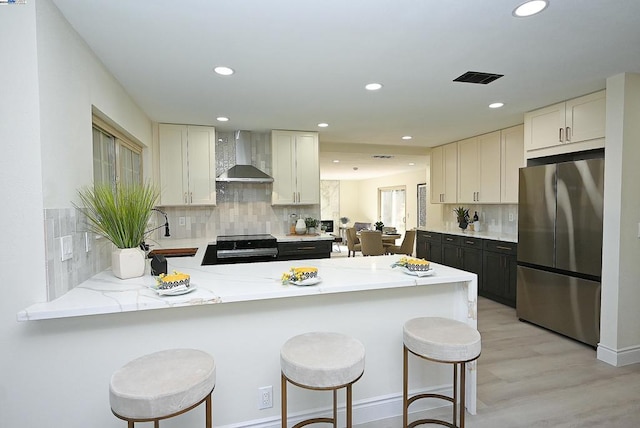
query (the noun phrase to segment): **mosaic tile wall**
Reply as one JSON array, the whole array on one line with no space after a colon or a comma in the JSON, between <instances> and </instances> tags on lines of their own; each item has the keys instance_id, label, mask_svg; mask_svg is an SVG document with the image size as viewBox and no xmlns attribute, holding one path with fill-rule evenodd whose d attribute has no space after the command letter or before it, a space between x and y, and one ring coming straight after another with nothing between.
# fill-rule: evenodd
<instances>
[{"instance_id":1,"label":"mosaic tile wall","mask_svg":"<svg viewBox=\"0 0 640 428\"><path fill-rule=\"evenodd\" d=\"M170 226L171 238L177 239L205 237L212 240L218 235L237 234L269 233L282 236L288 232L292 214L303 217L320 218L320 205L304 206L271 206L271 184L247 183L217 183L217 205L213 207L167 207L162 209L167 213ZM93 238L90 252L85 251L85 227L82 213L73 208L66 209L45 209L45 218L47 289L48 300L53 300L87 279L110 266L112 246L107 240ZM271 154L270 133L252 133L252 164L268 174L271 174ZM235 141L233 133L218 133L216 148L216 171L218 175L235 164ZM63 262L61 258L60 237L71 234L73 242L73 258ZM164 229L160 229L150 236L150 241L159 237ZM155 224L162 224L165 220L160 214L156 214ZM180 219L184 220L184 225L180 225Z\"/></svg>"},{"instance_id":2,"label":"mosaic tile wall","mask_svg":"<svg viewBox=\"0 0 640 428\"><path fill-rule=\"evenodd\" d=\"M94 234L87 232L86 224L83 213L75 208L67 208L65 209L45 209L45 222L44 226L45 238L47 286L47 297L49 301L62 295L87 279L110 266L112 246L105 238L97 238ZM62 261L61 236L72 236L73 255L71 259ZM85 235L88 235L90 242L90 250L86 251Z\"/></svg>"}]
</instances>

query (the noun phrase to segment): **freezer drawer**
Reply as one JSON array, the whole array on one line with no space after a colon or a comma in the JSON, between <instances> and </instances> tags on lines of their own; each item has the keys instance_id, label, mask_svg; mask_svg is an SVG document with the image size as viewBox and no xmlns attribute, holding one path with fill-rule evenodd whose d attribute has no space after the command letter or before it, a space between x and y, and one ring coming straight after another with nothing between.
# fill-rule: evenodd
<instances>
[{"instance_id":1,"label":"freezer drawer","mask_svg":"<svg viewBox=\"0 0 640 428\"><path fill-rule=\"evenodd\" d=\"M517 287L516 306L517 316L521 319L549 329L595 347L599 343L600 333L600 306L601 284L597 282L522 266L517 267Z\"/></svg>"}]
</instances>

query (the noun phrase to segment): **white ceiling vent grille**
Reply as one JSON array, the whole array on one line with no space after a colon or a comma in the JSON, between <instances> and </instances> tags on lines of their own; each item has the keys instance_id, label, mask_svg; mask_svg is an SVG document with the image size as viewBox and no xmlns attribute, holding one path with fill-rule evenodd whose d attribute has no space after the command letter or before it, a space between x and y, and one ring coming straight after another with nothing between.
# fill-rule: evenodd
<instances>
[{"instance_id":1,"label":"white ceiling vent grille","mask_svg":"<svg viewBox=\"0 0 640 428\"><path fill-rule=\"evenodd\" d=\"M372 158L377 159L391 159L395 156L391 155L372 155Z\"/></svg>"}]
</instances>

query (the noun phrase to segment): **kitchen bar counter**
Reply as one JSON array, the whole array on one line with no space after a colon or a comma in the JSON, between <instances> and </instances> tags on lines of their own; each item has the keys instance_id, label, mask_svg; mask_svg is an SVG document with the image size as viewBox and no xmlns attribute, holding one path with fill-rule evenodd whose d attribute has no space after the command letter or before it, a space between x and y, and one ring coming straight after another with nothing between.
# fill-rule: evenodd
<instances>
[{"instance_id":1,"label":"kitchen bar counter","mask_svg":"<svg viewBox=\"0 0 640 428\"><path fill-rule=\"evenodd\" d=\"M364 376L354 386L354 423L367 423L373 415L384 418L399 414L402 401L402 325L408 319L419 316L439 316L460 320L477 329L477 276L473 274L433 263L434 275L420 278L406 274L399 268L390 267L400 256L340 258L224 265L200 266L206 244L193 257L168 258L168 269L189 273L195 290L186 295L161 297L148 287L155 283L150 275L135 279L119 280L107 269L54 301L34 304L18 314L18 320L36 324L33 320L58 319L32 328L80 328L84 330L96 325L110 325L114 335L136 335L140 340L133 354L137 355L171 347L194 347L205 350L215 356L219 379L214 396L214 415L220 426L279 426L279 348L289 337L309 331L337 331L357 337L365 346L367 358ZM410 386L412 390L433 393L451 393L451 371L446 365L418 364ZM282 285L280 278L285 271L298 266L314 266L319 269L320 283L312 286ZM330 409L330 394L308 396L301 394L292 410L301 418L317 414L318 409ZM473 415L476 411L476 362L467 365L467 408ZM260 387L273 384L274 408L257 411L254 397ZM184 425L200 423L188 414Z\"/></svg>"},{"instance_id":2,"label":"kitchen bar counter","mask_svg":"<svg viewBox=\"0 0 640 428\"><path fill-rule=\"evenodd\" d=\"M495 240L517 243L517 234L508 234L500 232L480 231L476 232L476 231L463 230L458 227L453 228L439 227L419 227L418 230L429 232L462 236L472 237L484 239Z\"/></svg>"}]
</instances>

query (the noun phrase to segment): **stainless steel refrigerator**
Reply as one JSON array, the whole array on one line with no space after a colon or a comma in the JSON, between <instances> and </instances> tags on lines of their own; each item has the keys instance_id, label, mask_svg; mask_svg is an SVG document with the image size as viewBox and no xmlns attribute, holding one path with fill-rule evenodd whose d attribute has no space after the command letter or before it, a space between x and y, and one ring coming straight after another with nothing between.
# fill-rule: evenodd
<instances>
[{"instance_id":1,"label":"stainless steel refrigerator","mask_svg":"<svg viewBox=\"0 0 640 428\"><path fill-rule=\"evenodd\" d=\"M519 178L517 294L516 304L517 317L596 347L600 339L600 313L604 168L604 159L590 159L521 168Z\"/></svg>"}]
</instances>

